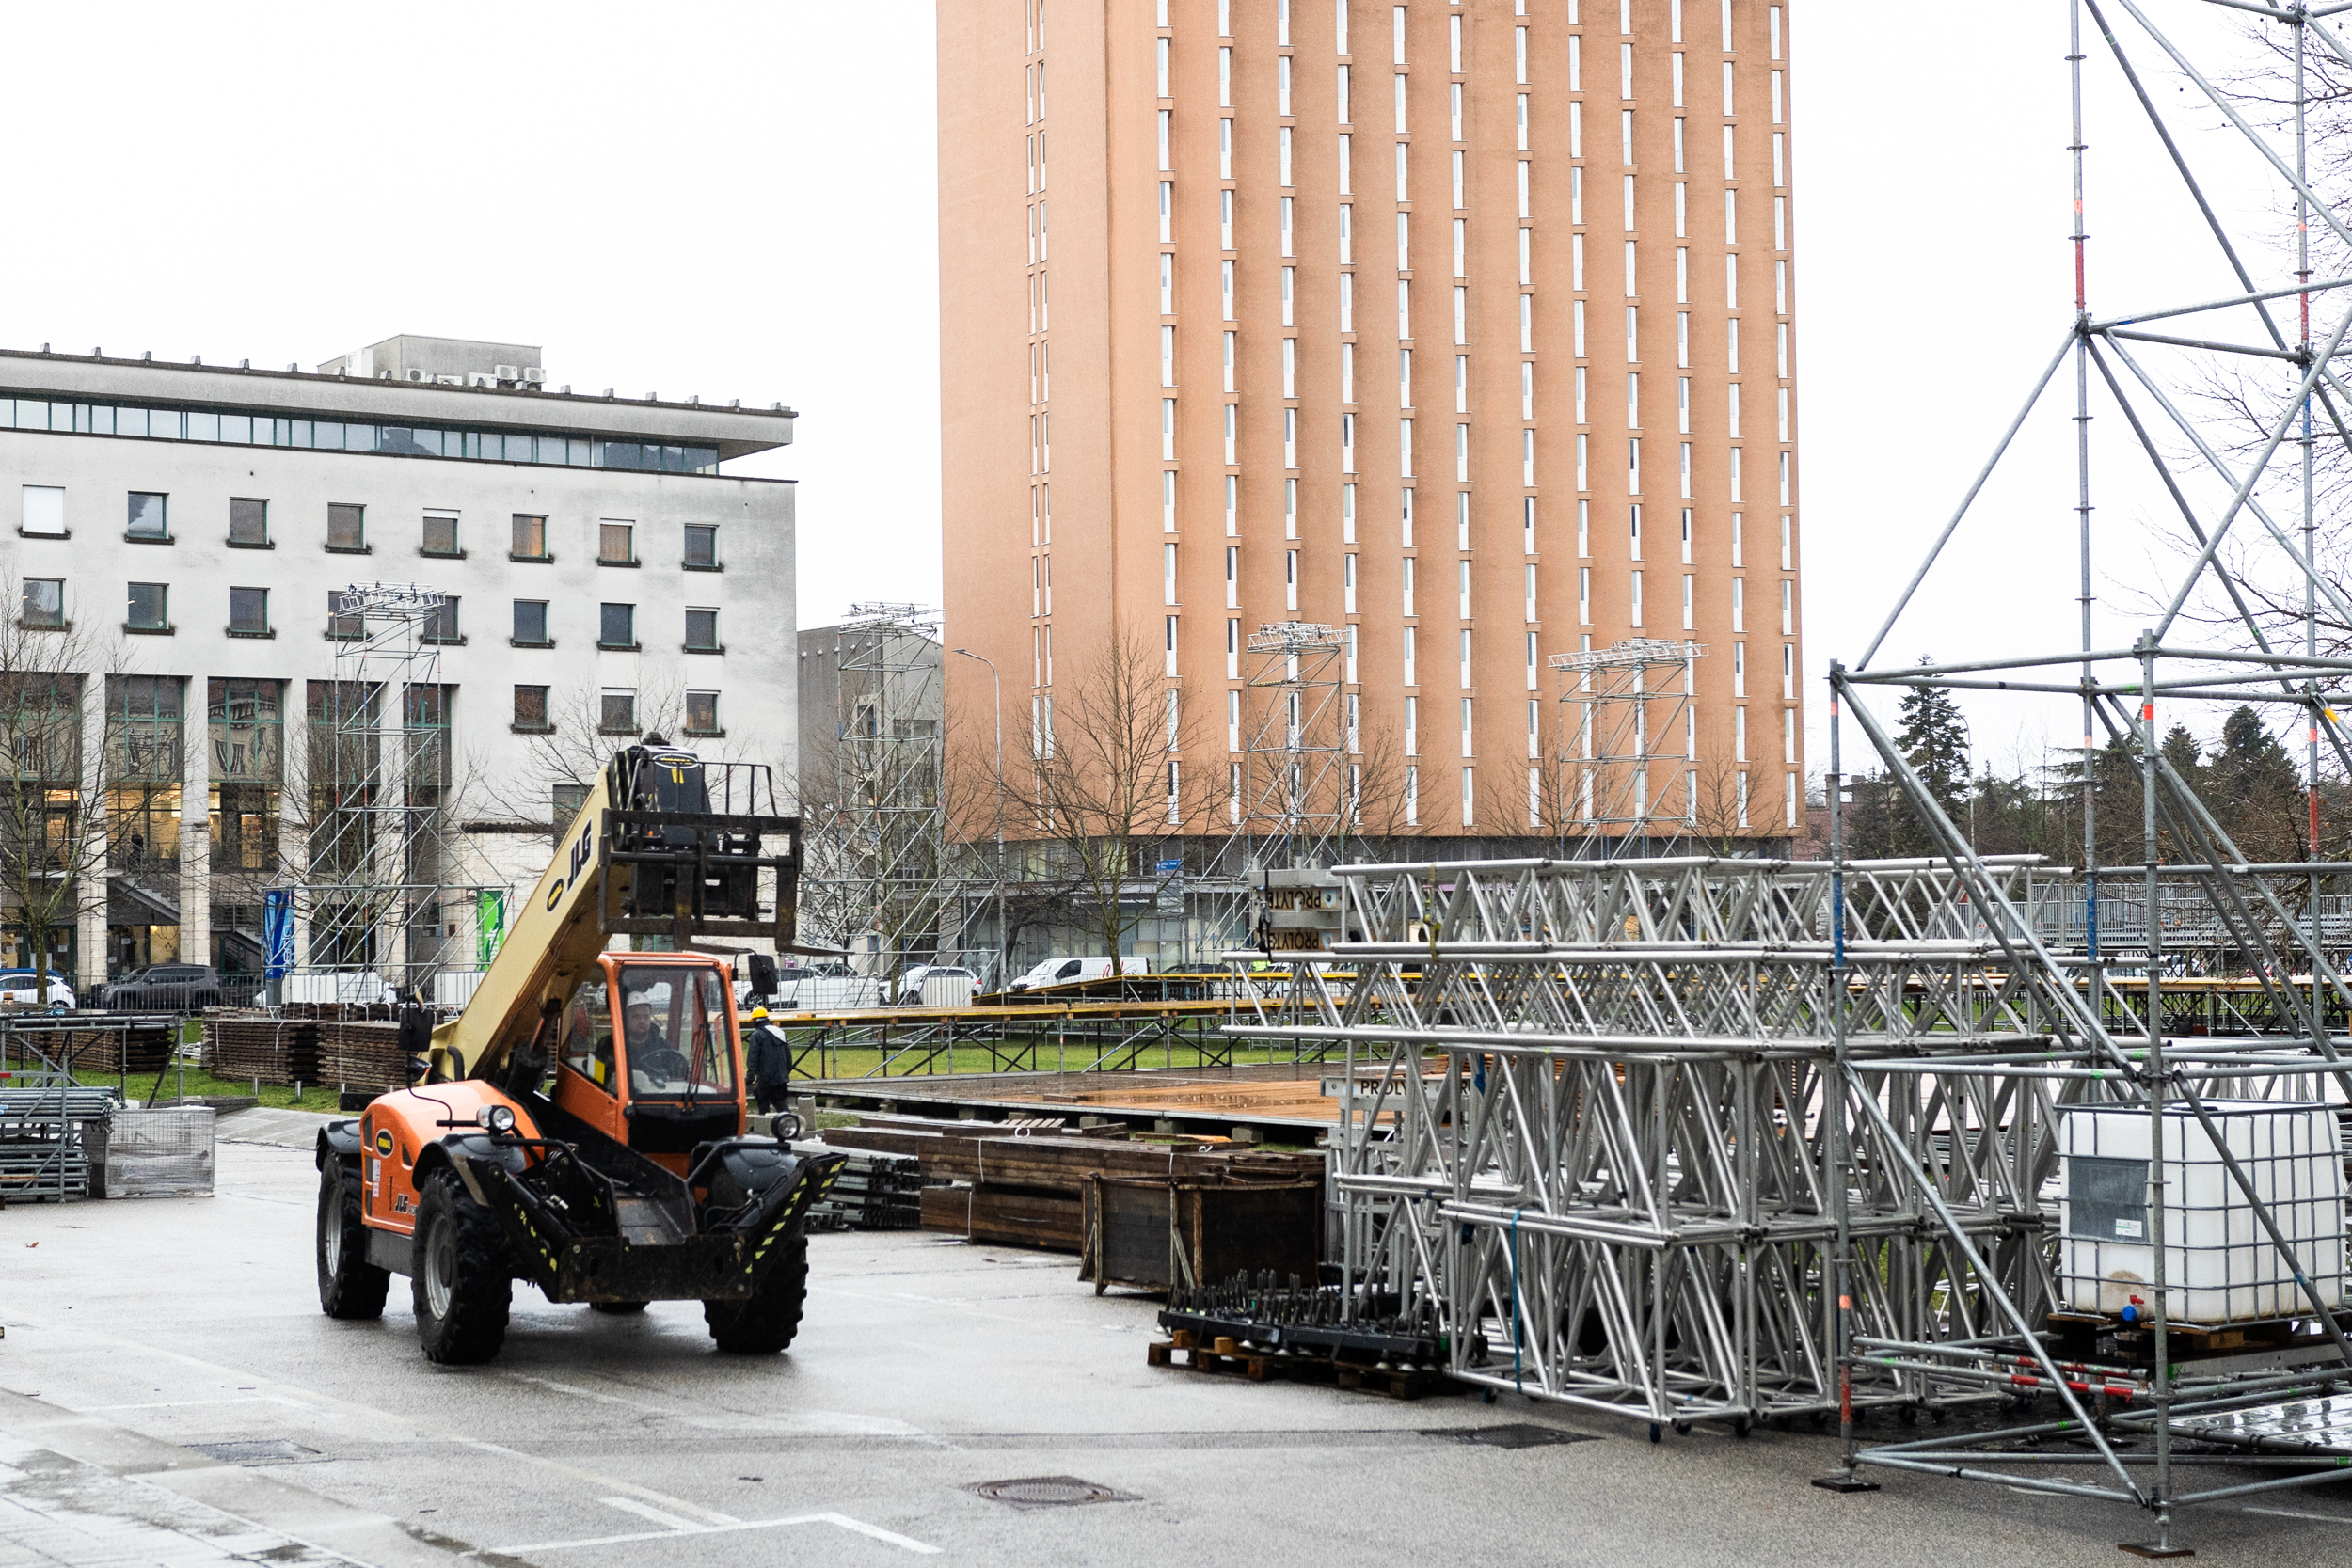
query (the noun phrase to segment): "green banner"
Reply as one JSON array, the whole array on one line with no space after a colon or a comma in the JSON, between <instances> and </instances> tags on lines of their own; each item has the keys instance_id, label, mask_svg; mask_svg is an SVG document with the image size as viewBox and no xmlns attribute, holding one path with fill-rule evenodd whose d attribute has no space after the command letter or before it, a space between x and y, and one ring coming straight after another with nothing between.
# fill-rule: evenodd
<instances>
[{"instance_id":1,"label":"green banner","mask_svg":"<svg viewBox=\"0 0 2352 1568\"><path fill-rule=\"evenodd\" d=\"M479 889L477 893L476 922L477 965L486 968L496 956L502 942L505 925L505 891L498 889Z\"/></svg>"}]
</instances>

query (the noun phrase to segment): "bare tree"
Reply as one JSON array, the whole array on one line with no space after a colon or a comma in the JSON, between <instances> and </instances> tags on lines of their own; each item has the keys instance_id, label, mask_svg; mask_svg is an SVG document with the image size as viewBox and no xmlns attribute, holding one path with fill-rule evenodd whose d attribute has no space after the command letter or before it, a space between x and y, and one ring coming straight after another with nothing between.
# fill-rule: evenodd
<instances>
[{"instance_id":1,"label":"bare tree","mask_svg":"<svg viewBox=\"0 0 2352 1568\"><path fill-rule=\"evenodd\" d=\"M118 783L179 783L178 745L150 746L163 735L160 724L133 740L124 719L107 697L110 679L122 673L119 640L78 622L60 582L0 577L6 617L0 627L0 914L16 949L10 962L60 970L83 917L106 910L109 815ZM85 974L103 974L103 955L83 954Z\"/></svg>"},{"instance_id":2,"label":"bare tree","mask_svg":"<svg viewBox=\"0 0 2352 1568\"><path fill-rule=\"evenodd\" d=\"M1223 781L1202 767L1186 777L1186 755L1199 756L1198 725L1162 673L1159 650L1132 634L1115 633L1075 676L1036 705L1012 787L1021 790L1020 817L1035 863L1080 919L1091 925L1106 954L1118 954L1121 938L1182 872L1162 869L1156 858L1157 841L1203 830L1224 805Z\"/></svg>"}]
</instances>

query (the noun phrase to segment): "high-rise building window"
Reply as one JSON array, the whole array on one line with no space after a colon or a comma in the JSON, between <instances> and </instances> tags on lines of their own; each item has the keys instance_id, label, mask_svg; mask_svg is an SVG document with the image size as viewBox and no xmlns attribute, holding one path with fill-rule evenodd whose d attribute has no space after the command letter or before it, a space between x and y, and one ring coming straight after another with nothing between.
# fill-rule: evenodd
<instances>
[{"instance_id":1,"label":"high-rise building window","mask_svg":"<svg viewBox=\"0 0 2352 1568\"><path fill-rule=\"evenodd\" d=\"M718 736L725 734L720 723L719 707L719 693L712 691L690 691L685 694L684 726L686 734L692 736Z\"/></svg>"},{"instance_id":2,"label":"high-rise building window","mask_svg":"<svg viewBox=\"0 0 2352 1568\"><path fill-rule=\"evenodd\" d=\"M683 529L683 564L690 569L717 569L720 565L716 551L717 525L688 524Z\"/></svg>"},{"instance_id":3,"label":"high-rise building window","mask_svg":"<svg viewBox=\"0 0 2352 1568\"><path fill-rule=\"evenodd\" d=\"M693 653L723 653L723 646L720 641L718 626L719 610L715 608L688 608L685 611L685 635L684 651Z\"/></svg>"},{"instance_id":4,"label":"high-rise building window","mask_svg":"<svg viewBox=\"0 0 2352 1568\"><path fill-rule=\"evenodd\" d=\"M230 618L228 630L233 635L257 636L269 635L268 604L269 590L264 587L233 587L230 588Z\"/></svg>"},{"instance_id":5,"label":"high-rise building window","mask_svg":"<svg viewBox=\"0 0 2352 1568\"><path fill-rule=\"evenodd\" d=\"M458 516L453 514L427 514L422 517L421 553L429 556L457 557L462 555L458 543Z\"/></svg>"},{"instance_id":6,"label":"high-rise building window","mask_svg":"<svg viewBox=\"0 0 2352 1568\"><path fill-rule=\"evenodd\" d=\"M163 632L170 630L167 610L168 588L166 583L134 582L128 584L126 630L144 632Z\"/></svg>"},{"instance_id":7,"label":"high-rise building window","mask_svg":"<svg viewBox=\"0 0 2352 1568\"><path fill-rule=\"evenodd\" d=\"M600 605L599 634L599 648L619 651L637 651L638 645L634 631L634 604L607 602Z\"/></svg>"},{"instance_id":8,"label":"high-rise building window","mask_svg":"<svg viewBox=\"0 0 2352 1568\"><path fill-rule=\"evenodd\" d=\"M525 647L548 647L553 645L548 634L548 601L516 600L513 604L513 624L512 641L514 645Z\"/></svg>"},{"instance_id":9,"label":"high-rise building window","mask_svg":"<svg viewBox=\"0 0 2352 1568\"><path fill-rule=\"evenodd\" d=\"M364 526L365 510L362 505L349 503L330 503L327 509L327 525L326 548L331 551L363 552L367 549Z\"/></svg>"},{"instance_id":10,"label":"high-rise building window","mask_svg":"<svg viewBox=\"0 0 2352 1568\"><path fill-rule=\"evenodd\" d=\"M551 560L548 550L547 519L544 515L516 514L512 516L512 536L510 559L524 562L546 562Z\"/></svg>"},{"instance_id":11,"label":"high-rise building window","mask_svg":"<svg viewBox=\"0 0 2352 1568\"><path fill-rule=\"evenodd\" d=\"M636 730L636 692L634 689L601 689L599 703L599 732L605 734L633 734Z\"/></svg>"},{"instance_id":12,"label":"high-rise building window","mask_svg":"<svg viewBox=\"0 0 2352 1568\"><path fill-rule=\"evenodd\" d=\"M230 504L230 523L229 543L237 546L265 546L269 542L267 529L267 499L252 498L231 498Z\"/></svg>"},{"instance_id":13,"label":"high-rise building window","mask_svg":"<svg viewBox=\"0 0 2352 1568\"><path fill-rule=\"evenodd\" d=\"M138 540L161 540L169 538L167 517L167 497L163 493L129 492L126 537Z\"/></svg>"},{"instance_id":14,"label":"high-rise building window","mask_svg":"<svg viewBox=\"0 0 2352 1568\"><path fill-rule=\"evenodd\" d=\"M63 629L66 625L62 579L26 578L23 582L19 621L22 626L45 629Z\"/></svg>"},{"instance_id":15,"label":"high-rise building window","mask_svg":"<svg viewBox=\"0 0 2352 1568\"><path fill-rule=\"evenodd\" d=\"M542 685L517 685L513 688L512 730L529 733L546 733L553 728L548 718L548 687Z\"/></svg>"},{"instance_id":16,"label":"high-rise building window","mask_svg":"<svg viewBox=\"0 0 2352 1568\"><path fill-rule=\"evenodd\" d=\"M599 544L598 562L600 565L637 565L633 541L633 524L627 521L604 520L599 523L598 535Z\"/></svg>"}]
</instances>

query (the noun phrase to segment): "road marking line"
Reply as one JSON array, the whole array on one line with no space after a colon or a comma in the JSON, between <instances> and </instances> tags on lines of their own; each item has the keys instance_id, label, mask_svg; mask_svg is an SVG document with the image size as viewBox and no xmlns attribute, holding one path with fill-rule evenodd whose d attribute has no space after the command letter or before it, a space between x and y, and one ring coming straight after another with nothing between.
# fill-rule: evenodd
<instances>
[{"instance_id":1,"label":"road marking line","mask_svg":"<svg viewBox=\"0 0 2352 1568\"><path fill-rule=\"evenodd\" d=\"M540 1542L477 1549L476 1555L516 1556L528 1553L598 1546L824 1523L921 1555L939 1555L943 1548L835 1513L824 1512L799 1516L560 1541Z\"/></svg>"},{"instance_id":2,"label":"road marking line","mask_svg":"<svg viewBox=\"0 0 2352 1568\"><path fill-rule=\"evenodd\" d=\"M629 1497L610 1496L598 1499L601 1503L671 1529L689 1532L701 1527L696 1522Z\"/></svg>"}]
</instances>

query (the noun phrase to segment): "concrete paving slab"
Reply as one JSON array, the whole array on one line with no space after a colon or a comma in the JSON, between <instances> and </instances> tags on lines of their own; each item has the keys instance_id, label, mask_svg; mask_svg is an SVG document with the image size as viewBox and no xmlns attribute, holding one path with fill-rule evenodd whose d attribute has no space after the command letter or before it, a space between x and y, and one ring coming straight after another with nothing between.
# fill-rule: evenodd
<instances>
[{"instance_id":1,"label":"concrete paving slab","mask_svg":"<svg viewBox=\"0 0 2352 1568\"><path fill-rule=\"evenodd\" d=\"M1144 1365L1157 1303L1078 1283L1073 1259L914 1234L828 1234L813 1239L814 1290L800 1340L785 1356L737 1359L713 1353L695 1303L663 1304L624 1319L553 1305L518 1286L505 1352L485 1368L435 1368L418 1354L404 1281L380 1323L335 1323L316 1310L310 1232L316 1183L307 1142L223 1142L214 1198L14 1208L0 1216L0 1410L7 1451L94 1469L78 1518L178 1533L125 1546L93 1523L56 1534L48 1497L1 1472L0 1568L218 1560L229 1518L256 1532L254 1552L326 1552L391 1568L472 1556L560 1568L868 1562L1299 1564L1392 1562L1814 1565L2112 1564L2117 1542L2150 1533L2137 1511L1924 1477L1893 1477L1880 1494L1837 1497L1804 1484L1831 1465L1833 1443L1809 1433L1698 1432L1651 1446L1641 1427L1506 1397L1491 1407L1471 1395L1404 1403L1324 1388L1229 1381ZM2352 1500L2330 1487L2188 1515L2181 1529L2207 1562L2284 1565L2352 1560ZM1131 1498L1067 1507L1012 1507L967 1490L983 1481L1062 1475ZM1511 1449L1460 1441L1464 1430L1505 1421L1544 1423L1600 1440ZM9 1528L44 1509L41 1556L23 1555Z\"/></svg>"}]
</instances>

